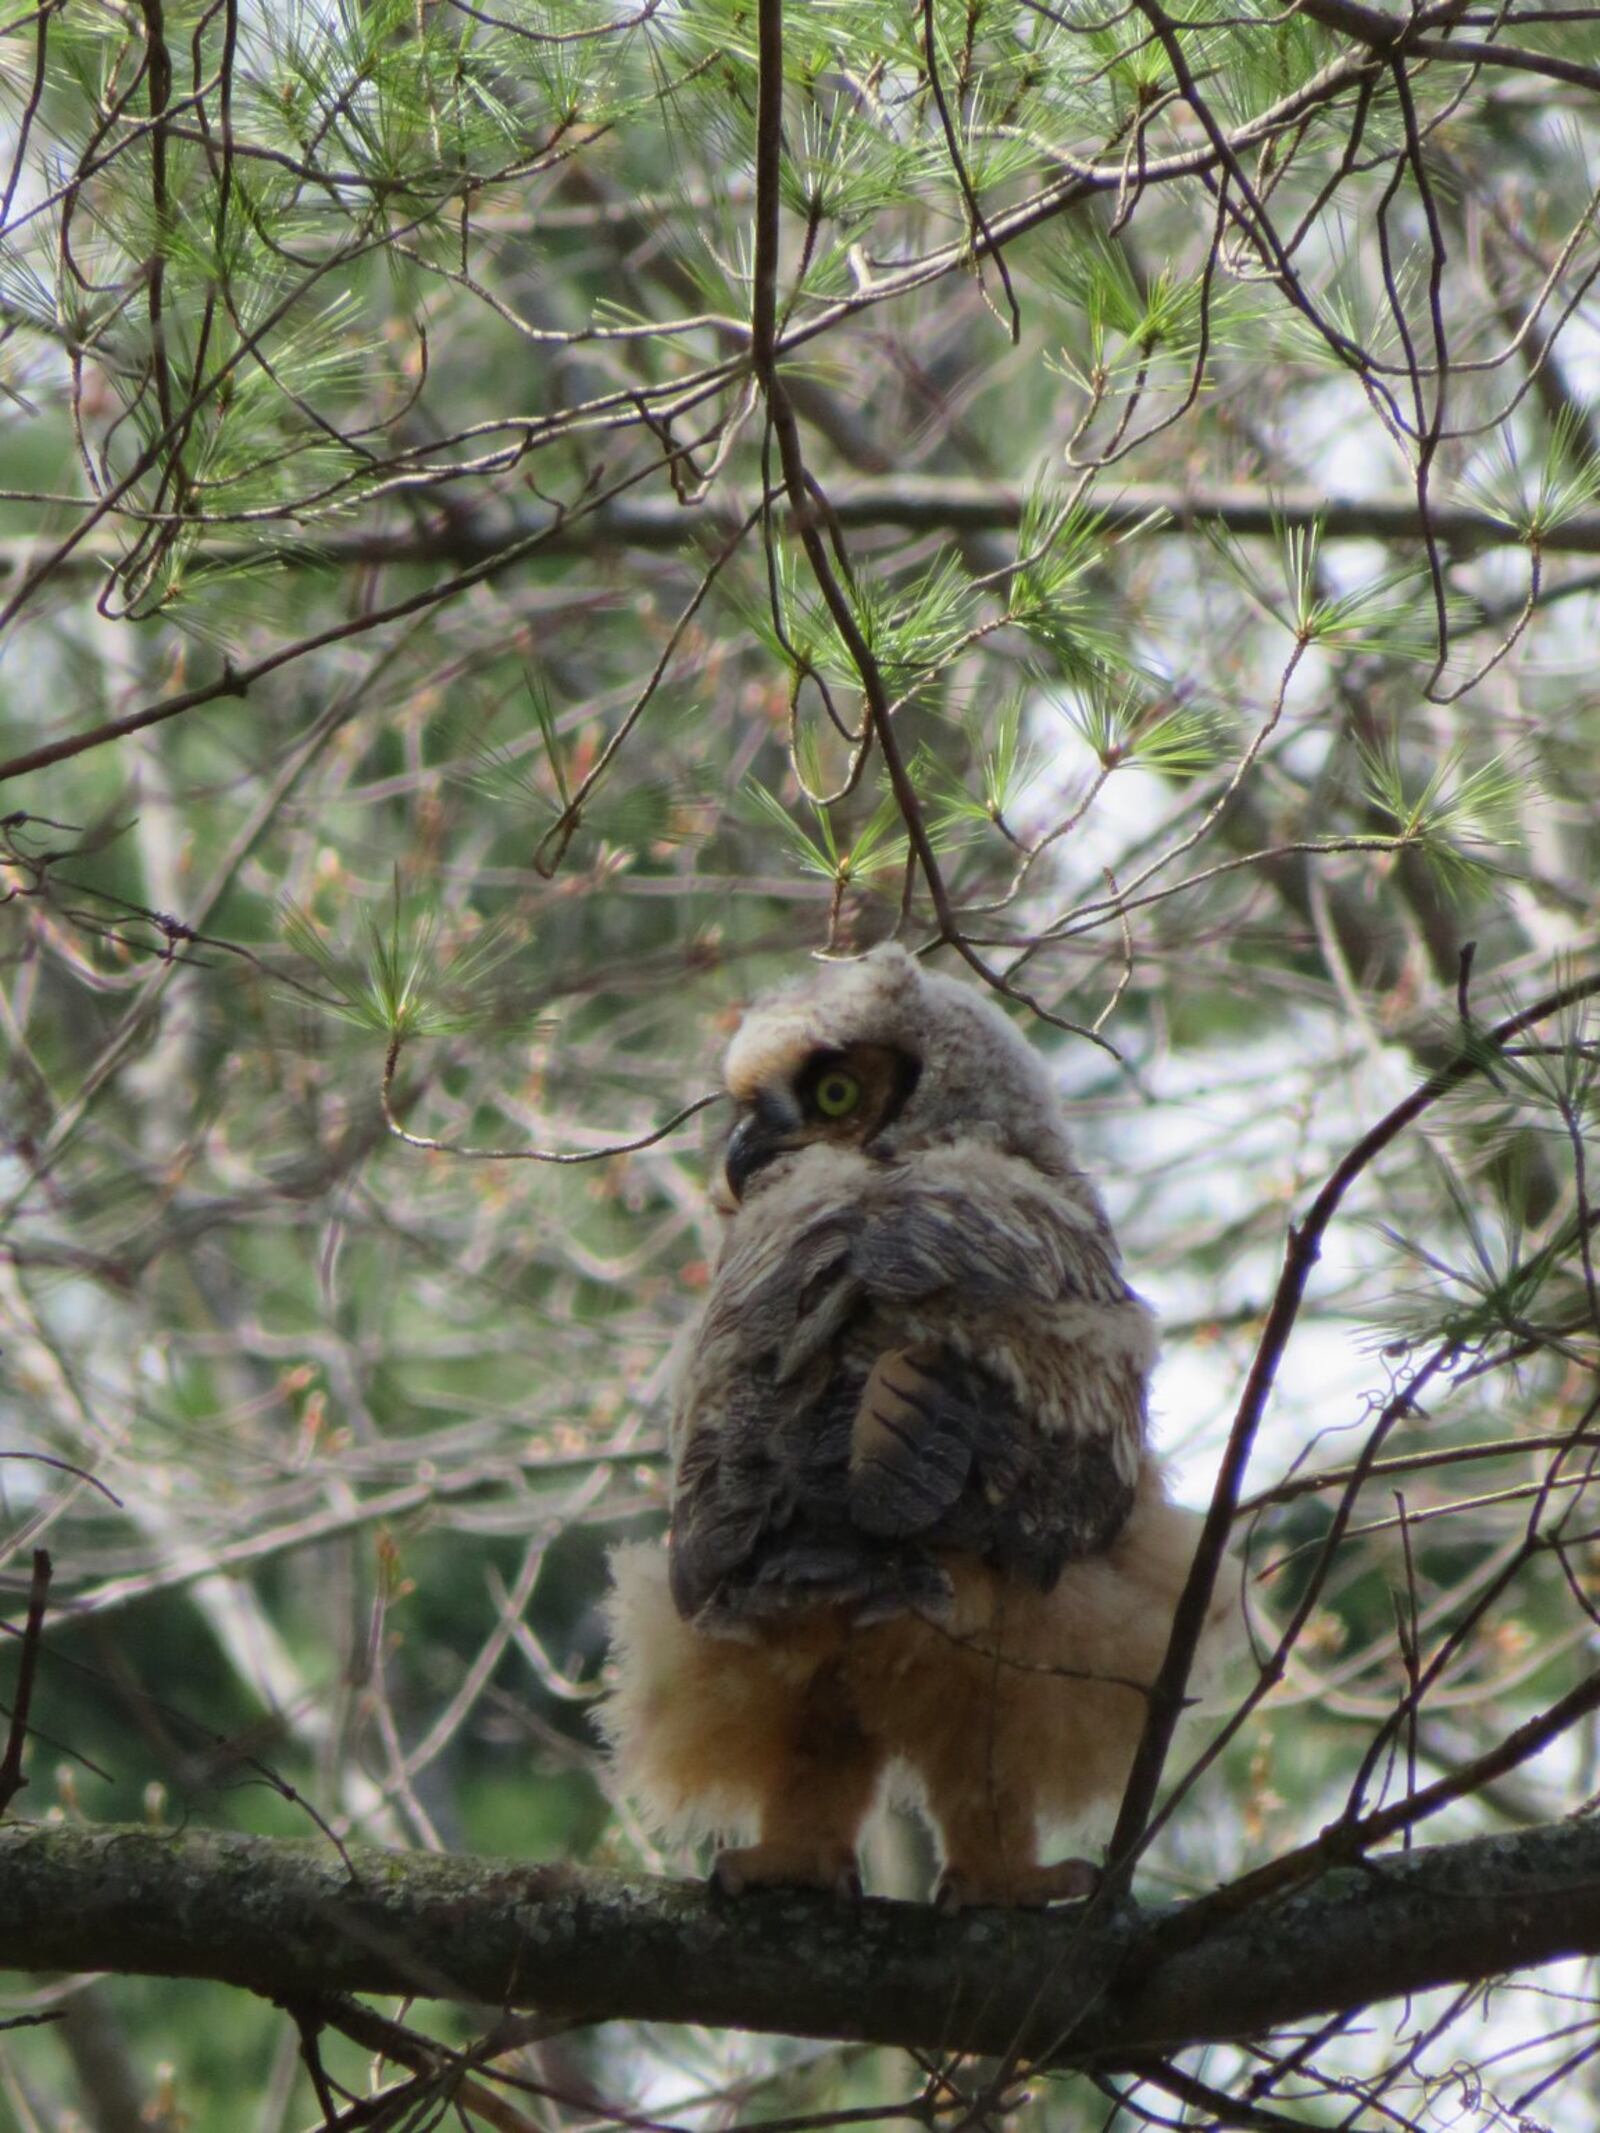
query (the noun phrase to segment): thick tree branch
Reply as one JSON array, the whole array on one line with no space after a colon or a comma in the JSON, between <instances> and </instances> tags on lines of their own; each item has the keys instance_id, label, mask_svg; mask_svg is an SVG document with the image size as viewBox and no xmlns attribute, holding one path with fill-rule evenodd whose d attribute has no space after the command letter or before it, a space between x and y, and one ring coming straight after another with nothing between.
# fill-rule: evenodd
<instances>
[{"instance_id":1,"label":"thick tree branch","mask_svg":"<svg viewBox=\"0 0 1600 2133\"><path fill-rule=\"evenodd\" d=\"M930 1907L874 1900L854 1907L799 1893L719 1901L698 1884L604 1876L561 1865L356 1850L354 1875L326 1845L216 1834L15 1824L0 1830L0 1905L5 1963L23 1969L103 1970L219 1980L280 1999L354 1990L536 2009L549 2016L678 2021L1112 2068L1202 2042L1261 2036L1286 2023L1600 1949L1600 1823L1574 1822L1370 1859L1275 1900L1215 1913L1204 1934L1185 1946L1185 1906L1125 1911L1091 1925L1069 1912L940 1914Z\"/></svg>"}]
</instances>

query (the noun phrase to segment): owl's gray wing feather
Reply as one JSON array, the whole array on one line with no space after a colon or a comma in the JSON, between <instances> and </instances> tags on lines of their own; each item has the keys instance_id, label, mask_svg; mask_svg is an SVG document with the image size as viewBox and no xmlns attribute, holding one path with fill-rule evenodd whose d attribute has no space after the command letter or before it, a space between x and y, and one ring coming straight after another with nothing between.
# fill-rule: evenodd
<instances>
[{"instance_id":1,"label":"owl's gray wing feather","mask_svg":"<svg viewBox=\"0 0 1600 2133\"><path fill-rule=\"evenodd\" d=\"M853 1423L848 1492L850 1518L859 1531L885 1539L967 1550L1000 1568L1048 1588L1066 1564L1108 1546L1131 1507L1135 1487L1113 1439L1038 1429L1021 1402L986 1371L946 1347L932 1346L882 1356L869 1375Z\"/></svg>"},{"instance_id":2,"label":"owl's gray wing feather","mask_svg":"<svg viewBox=\"0 0 1600 2133\"><path fill-rule=\"evenodd\" d=\"M685 1390L671 1545L674 1600L683 1614L722 1629L829 1602L868 1620L913 1607L938 1613L949 1591L936 1551L962 1550L1048 1587L1067 1561L1106 1546L1130 1508L1142 1416L1142 1373L1096 1354L1091 1338L1051 1336L1052 1306L1097 1304L1138 1314L1103 1226L1038 1187L991 1193L987 1206L953 1184L916 1185L900 1172L849 1203L782 1231L768 1224L724 1259ZM1025 1374L984 1360L984 1330L1003 1322L1030 1331L1030 1343L1066 1385L1096 1373L1095 1427L1067 1427L1030 1398ZM921 1335L908 1343L902 1329L913 1319Z\"/></svg>"},{"instance_id":3,"label":"owl's gray wing feather","mask_svg":"<svg viewBox=\"0 0 1600 2133\"><path fill-rule=\"evenodd\" d=\"M848 1500L851 1430L861 1391L862 1370L837 1369L820 1387L783 1385L758 1365L734 1385L727 1405L689 1431L675 1477L669 1556L670 1589L680 1614L709 1628L735 1632L746 1623L800 1613L823 1604L845 1606L859 1622L915 1609L938 1615L950 1602L949 1579L923 1550L869 1535L852 1517Z\"/></svg>"}]
</instances>

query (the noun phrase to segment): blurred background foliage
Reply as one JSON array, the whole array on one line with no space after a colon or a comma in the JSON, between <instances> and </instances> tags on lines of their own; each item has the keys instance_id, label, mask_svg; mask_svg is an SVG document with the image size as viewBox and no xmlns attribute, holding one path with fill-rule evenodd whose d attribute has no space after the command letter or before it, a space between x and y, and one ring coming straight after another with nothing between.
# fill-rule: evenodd
<instances>
[{"instance_id":1,"label":"blurred background foliage","mask_svg":"<svg viewBox=\"0 0 1600 2133\"><path fill-rule=\"evenodd\" d=\"M54 1553L50 1627L23 1810L673 1866L606 1791L586 1713L602 1675L605 1548L662 1520L670 1359L717 1249L704 1192L718 1110L652 1135L703 1094L743 1002L803 960L899 936L998 988L1058 1070L1138 1282L1168 1322L1157 1417L1180 1494L1203 1503L1295 1213L1359 1134L1485 1023L1591 969L1598 899L1596 19L1588 9L1128 8L981 0L788 7L777 346L830 556L889 697L902 792L783 492L751 344L758 14L746 0L44 2L1 19L0 1036L0 1470L12 1628L39 1544ZM1256 1616L1259 1697L1149 1863L1153 1892L1205 1885L1481 1755L1595 1664L1594 1026L1579 1007L1544 1021L1365 1170L1325 1251L1250 1472L1239 1541ZM23 1984L11 2007L66 2018L4 2039L0 2115L33 2126L274 2128L315 2118L291 2024L213 1987ZM1529 1990L1444 1996L1281 2061L1211 2052L1217 2092L1292 2095L1302 2123L1596 2124L1592 1977L1574 1964ZM919 2086L889 2053L604 2029L521 2054L531 2124L650 2112L697 2125L891 2103ZM1456 1835L1570 1812L1600 1785L1588 1721L1428 1825ZM1061 2125L1221 2122L1156 2084L1119 2098L1063 2081L1030 2106ZM903 1817L878 1840L877 1885L922 1894L926 1841ZM945 2069L917 2108L957 2111L983 2082ZM330 2045L330 2068L360 2091L369 2059Z\"/></svg>"}]
</instances>

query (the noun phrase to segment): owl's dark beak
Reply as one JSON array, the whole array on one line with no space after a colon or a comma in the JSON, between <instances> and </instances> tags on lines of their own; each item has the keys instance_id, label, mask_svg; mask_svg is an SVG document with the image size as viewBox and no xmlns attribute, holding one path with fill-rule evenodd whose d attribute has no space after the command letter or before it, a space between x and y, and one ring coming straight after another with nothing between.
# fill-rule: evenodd
<instances>
[{"instance_id":1,"label":"owl's dark beak","mask_svg":"<svg viewBox=\"0 0 1600 2133\"><path fill-rule=\"evenodd\" d=\"M741 1200L751 1177L795 1144L803 1121L798 1105L783 1091L762 1091L730 1135L725 1158L725 1178L734 1199Z\"/></svg>"}]
</instances>

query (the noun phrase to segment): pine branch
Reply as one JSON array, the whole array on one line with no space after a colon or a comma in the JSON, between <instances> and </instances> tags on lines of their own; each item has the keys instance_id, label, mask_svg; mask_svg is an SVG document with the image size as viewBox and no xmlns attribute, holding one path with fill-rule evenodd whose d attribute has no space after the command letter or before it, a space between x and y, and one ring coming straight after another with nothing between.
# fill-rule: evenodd
<instances>
[{"instance_id":1,"label":"pine branch","mask_svg":"<svg viewBox=\"0 0 1600 2133\"><path fill-rule=\"evenodd\" d=\"M355 1850L346 1863L327 1845L224 1834L15 1824L0 1830L0 1903L6 1964L25 1970L97 1970L224 1981L278 2000L353 1991L538 2009L548 2017L676 2021L931 2049L1020 2055L1053 2064L1112 2069L1201 2042L1260 2037L1286 2024L1600 1949L1600 1824L1573 1822L1367 1859L1276 1899L1229 1908L1226 1891L1207 1899L1204 1931L1190 1939L1187 1905L1109 1915L978 1912L951 1919L926 1906L872 1900L855 1907L793 1893L720 1901L698 1884L596 1874L565 1865Z\"/></svg>"},{"instance_id":2,"label":"pine branch","mask_svg":"<svg viewBox=\"0 0 1600 2133\"><path fill-rule=\"evenodd\" d=\"M458 566L517 563L533 541L544 555L677 549L699 530L730 529L754 513L757 498L741 489L717 487L701 503L685 504L672 497L630 497L562 514L504 516L456 514L432 524L346 534L288 533L280 544L259 537L244 543L222 532L194 541L193 557L207 569L298 560L325 569L436 562ZM1324 540L1418 541L1426 529L1414 494L1342 498L1309 487L1129 482L1092 499L1110 534L1141 526L1147 533L1185 538L1199 525L1215 525L1238 536L1275 538L1281 531L1319 524ZM1016 531L1030 493L1019 484L971 478L899 474L829 481L830 513L844 530L883 528L958 536ZM1506 519L1476 507L1429 500L1425 526L1439 543L1460 555L1527 545L1523 533ZM1600 512L1576 512L1550 527L1539 543L1546 554L1600 555ZM119 542L92 536L56 565L52 577L99 576L123 554ZM23 569L36 553L35 542L0 539L0 582Z\"/></svg>"}]
</instances>

